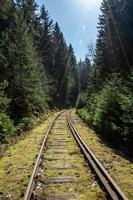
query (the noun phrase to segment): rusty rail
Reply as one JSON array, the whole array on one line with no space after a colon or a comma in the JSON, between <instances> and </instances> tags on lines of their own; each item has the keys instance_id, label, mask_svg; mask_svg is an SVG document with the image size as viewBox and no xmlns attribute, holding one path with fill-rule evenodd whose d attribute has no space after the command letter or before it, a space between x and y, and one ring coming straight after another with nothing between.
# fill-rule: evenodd
<instances>
[{"instance_id":1,"label":"rusty rail","mask_svg":"<svg viewBox=\"0 0 133 200\"><path fill-rule=\"evenodd\" d=\"M56 119L65 111L63 111L59 113L54 119L48 128L45 136L42 143L39 153L37 157L36 162L34 166L34 168L31 175L28 186L27 187L23 200L30 200L31 198L32 193L34 189L35 184L34 179L36 177L41 161L41 157L45 146L50 132L51 131Z\"/></svg>"},{"instance_id":2,"label":"rusty rail","mask_svg":"<svg viewBox=\"0 0 133 200\"><path fill-rule=\"evenodd\" d=\"M95 172L97 176L103 185L107 193L110 197L113 200L128 200L124 193L123 193L119 187L116 183L108 173L103 166L98 160L89 148L82 139L77 131L74 126L70 118L70 112L67 116L67 119L68 125L78 145L82 151L87 161ZM35 186L35 178L38 172L39 167L41 162L41 158L47 141L49 135L57 118L65 111L62 111L57 115L48 128L46 134L44 138L38 155L36 161L33 171L30 178L29 183L26 190L23 200L29 200L32 198L32 194L34 190Z\"/></svg>"},{"instance_id":3,"label":"rusty rail","mask_svg":"<svg viewBox=\"0 0 133 200\"><path fill-rule=\"evenodd\" d=\"M70 129L78 145L82 151L88 162L89 163L96 174L104 187L107 193L110 197L113 200L128 200L128 199L117 184L109 174L103 166L98 160L93 153L85 143L82 139L77 131L74 126L71 119L70 118L70 111L69 114L67 116L67 121Z\"/></svg>"}]
</instances>

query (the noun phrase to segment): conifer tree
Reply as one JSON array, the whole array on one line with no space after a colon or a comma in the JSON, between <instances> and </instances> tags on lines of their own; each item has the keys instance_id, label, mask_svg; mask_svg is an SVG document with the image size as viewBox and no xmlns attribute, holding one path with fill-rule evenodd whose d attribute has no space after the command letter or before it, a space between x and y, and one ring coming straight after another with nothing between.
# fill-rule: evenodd
<instances>
[{"instance_id":1,"label":"conifer tree","mask_svg":"<svg viewBox=\"0 0 133 200\"><path fill-rule=\"evenodd\" d=\"M48 74L50 74L52 69L53 64L52 61L53 60L52 57L52 40L53 24L53 20L51 20L49 14L47 10L46 10L44 5L42 5L41 10L40 18L41 30L41 36L39 49L41 58L42 58L43 64L45 68L46 66L46 70Z\"/></svg>"},{"instance_id":2,"label":"conifer tree","mask_svg":"<svg viewBox=\"0 0 133 200\"><path fill-rule=\"evenodd\" d=\"M78 87L79 89L78 80L78 71L76 57L75 57L73 48L71 44L69 46L68 53L69 57L68 68L67 87L67 95L66 104L69 106L75 106L76 101L78 94Z\"/></svg>"},{"instance_id":3,"label":"conifer tree","mask_svg":"<svg viewBox=\"0 0 133 200\"><path fill-rule=\"evenodd\" d=\"M29 34L31 34L33 41L34 39L35 45L37 42L35 40L38 40L40 35L39 34L40 27L39 26L39 18L37 13L36 12L38 7L35 1L36 0L15 0L17 8L23 17L23 18L27 25Z\"/></svg>"},{"instance_id":4,"label":"conifer tree","mask_svg":"<svg viewBox=\"0 0 133 200\"><path fill-rule=\"evenodd\" d=\"M103 72L101 74L101 80L105 80L109 73L110 74L111 74L115 72L120 72L124 75L128 73L131 69L132 61L131 55L129 50L131 42L128 41L130 37L125 35L128 34L129 36L127 29L128 19L127 17L125 22L125 17L124 13L126 9L126 2L124 1L107 0L107 1L104 0L101 6L102 15L100 15L99 20L98 27L99 31L96 48L96 57L95 62L99 69L99 72Z\"/></svg>"},{"instance_id":5,"label":"conifer tree","mask_svg":"<svg viewBox=\"0 0 133 200\"><path fill-rule=\"evenodd\" d=\"M49 15L48 11L42 6L40 15L37 14L37 5L35 0L1 0L0 3L0 119L2 126L0 123L0 132L5 135L17 130L14 129L13 121L15 122L15 126L19 127L27 125L27 120L34 114L38 115L41 112L47 107L52 106L65 107L67 101L67 105L74 105L77 97L78 90L77 67L76 58L72 46L68 47L58 24L59 23L54 24ZM4 137L0 135L0 142Z\"/></svg>"},{"instance_id":6,"label":"conifer tree","mask_svg":"<svg viewBox=\"0 0 133 200\"><path fill-rule=\"evenodd\" d=\"M42 85L40 81L40 69L38 60L35 49L34 49L32 40L28 34L27 31L27 27L24 21L19 17L18 22L16 27L16 31L14 35L15 39L16 47L15 49L12 49L12 54L15 58L15 60L12 60L12 75L10 78L10 94L12 98L11 105L11 110L13 117L21 118L22 117L26 115L42 109L44 104L45 98L42 88Z\"/></svg>"},{"instance_id":7,"label":"conifer tree","mask_svg":"<svg viewBox=\"0 0 133 200\"><path fill-rule=\"evenodd\" d=\"M86 56L85 61L81 61L81 59L78 64L78 74L79 88L79 93L82 92L86 92L87 88L88 77L90 70L91 66L90 61Z\"/></svg>"},{"instance_id":8,"label":"conifer tree","mask_svg":"<svg viewBox=\"0 0 133 200\"><path fill-rule=\"evenodd\" d=\"M67 45L64 39L63 33L60 30L58 23L56 23L54 27L53 36L54 54L54 60L53 64L54 72L54 77L56 81L57 87L56 98L55 100L59 106L64 106L65 104L66 95L67 81L66 77L67 75L67 63L68 59L67 55L68 51Z\"/></svg>"},{"instance_id":9,"label":"conifer tree","mask_svg":"<svg viewBox=\"0 0 133 200\"><path fill-rule=\"evenodd\" d=\"M88 76L88 84L86 93L83 95L79 95L76 107L77 106L79 114L87 123L91 124L96 131L102 135L104 139L116 146L123 151L128 152L131 157L133 144L132 139L133 135L131 130L133 126L132 119L132 106L133 102L132 99L133 93L131 89L132 87L132 76L133 62L132 49L133 51L133 33L132 29L133 21L133 1L129 0L103 0L101 7L102 13L99 18L98 29L98 36L96 45L96 49L94 63L91 67Z\"/></svg>"}]
</instances>

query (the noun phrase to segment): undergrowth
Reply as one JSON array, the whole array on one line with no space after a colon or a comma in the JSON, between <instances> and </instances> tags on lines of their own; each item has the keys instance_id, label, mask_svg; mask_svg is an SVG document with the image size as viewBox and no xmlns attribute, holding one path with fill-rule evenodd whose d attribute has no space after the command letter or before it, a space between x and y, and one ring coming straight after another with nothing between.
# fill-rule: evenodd
<instances>
[{"instance_id":1,"label":"undergrowth","mask_svg":"<svg viewBox=\"0 0 133 200\"><path fill-rule=\"evenodd\" d=\"M80 106L81 104L81 100L83 103L82 97L79 101L79 104L77 104L77 112L82 119L90 125L99 133L106 139L113 144L124 148L126 152L128 152L132 157L133 147L133 132L132 134L133 126L133 89L132 91L133 83L133 76L129 76L128 80L123 80L121 77L120 79L118 74L114 76L109 80L105 82L104 86L99 92L88 95L87 99L82 107Z\"/></svg>"}]
</instances>

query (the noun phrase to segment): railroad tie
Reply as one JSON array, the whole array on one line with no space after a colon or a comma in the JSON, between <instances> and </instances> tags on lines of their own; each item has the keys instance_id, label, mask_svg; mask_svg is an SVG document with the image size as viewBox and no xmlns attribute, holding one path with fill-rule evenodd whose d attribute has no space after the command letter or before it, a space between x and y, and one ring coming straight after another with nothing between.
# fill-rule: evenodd
<instances>
[{"instance_id":1,"label":"railroad tie","mask_svg":"<svg viewBox=\"0 0 133 200\"><path fill-rule=\"evenodd\" d=\"M59 157L53 157L51 158L45 157L45 160L50 161L65 160L69 160L69 158Z\"/></svg>"},{"instance_id":2,"label":"railroad tie","mask_svg":"<svg viewBox=\"0 0 133 200\"><path fill-rule=\"evenodd\" d=\"M43 195L42 199L39 200L64 200L75 199L71 196L63 195L51 195L44 197Z\"/></svg>"},{"instance_id":3,"label":"railroad tie","mask_svg":"<svg viewBox=\"0 0 133 200\"><path fill-rule=\"evenodd\" d=\"M56 150L51 150L48 152L55 154L63 154L69 152L66 150L58 149Z\"/></svg>"},{"instance_id":4,"label":"railroad tie","mask_svg":"<svg viewBox=\"0 0 133 200\"><path fill-rule=\"evenodd\" d=\"M66 183L75 182L75 178L74 178L70 176L65 176L63 177L53 177L49 178L46 182L46 184L61 184Z\"/></svg>"},{"instance_id":5,"label":"railroad tie","mask_svg":"<svg viewBox=\"0 0 133 200\"><path fill-rule=\"evenodd\" d=\"M72 166L68 165L63 165L65 166L61 165L63 166L59 165L56 165L52 166L47 166L48 170L49 169L55 170L53 169L62 170L68 170L72 168Z\"/></svg>"}]
</instances>

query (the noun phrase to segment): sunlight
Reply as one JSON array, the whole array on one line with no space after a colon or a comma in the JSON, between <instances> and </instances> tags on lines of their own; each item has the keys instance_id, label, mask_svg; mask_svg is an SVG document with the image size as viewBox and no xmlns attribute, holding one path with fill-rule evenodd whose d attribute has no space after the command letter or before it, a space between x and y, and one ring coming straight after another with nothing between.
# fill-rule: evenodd
<instances>
[{"instance_id":1,"label":"sunlight","mask_svg":"<svg viewBox=\"0 0 133 200\"><path fill-rule=\"evenodd\" d=\"M78 0L76 1L78 6L78 7L82 9L82 8L86 10L86 11L90 11L91 10L97 5L101 3L101 0Z\"/></svg>"},{"instance_id":2,"label":"sunlight","mask_svg":"<svg viewBox=\"0 0 133 200\"><path fill-rule=\"evenodd\" d=\"M81 0L79 1L89 7L93 5L98 2L100 1L98 0Z\"/></svg>"},{"instance_id":3,"label":"sunlight","mask_svg":"<svg viewBox=\"0 0 133 200\"><path fill-rule=\"evenodd\" d=\"M80 17L79 24L79 30L76 35L75 39L75 43L76 42L81 45L83 44L83 42L82 38L85 34L86 30L86 26L85 25L88 14L88 13L93 12L94 9L95 11L95 7L96 7L98 3L100 6L101 0L76 0L75 3L75 8L79 13L79 9L81 13L82 13Z\"/></svg>"}]
</instances>

